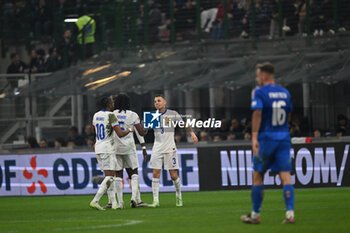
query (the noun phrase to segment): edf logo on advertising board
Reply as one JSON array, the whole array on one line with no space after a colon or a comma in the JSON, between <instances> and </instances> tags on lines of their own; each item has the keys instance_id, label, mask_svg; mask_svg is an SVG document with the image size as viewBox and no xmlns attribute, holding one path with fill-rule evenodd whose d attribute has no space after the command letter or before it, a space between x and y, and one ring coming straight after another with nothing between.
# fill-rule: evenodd
<instances>
[{"instance_id":1,"label":"edf logo on advertising board","mask_svg":"<svg viewBox=\"0 0 350 233\"><path fill-rule=\"evenodd\" d=\"M55 195L78 194L94 194L99 186L91 182L93 176L104 176L103 172L99 169L97 160L94 153L87 153L44 154L32 155L8 155L0 156L0 196L41 195ZM197 163L197 153L196 149L178 149L180 168L179 174L183 184L183 191L194 191L199 190L199 184ZM141 192L151 192L152 170L148 168L148 163L143 162L143 158L142 151L137 151L140 163L143 165L139 169ZM162 173L161 186L161 191L170 191L174 188L168 173ZM128 182L127 174L124 174L124 192L131 192Z\"/></svg>"}]
</instances>

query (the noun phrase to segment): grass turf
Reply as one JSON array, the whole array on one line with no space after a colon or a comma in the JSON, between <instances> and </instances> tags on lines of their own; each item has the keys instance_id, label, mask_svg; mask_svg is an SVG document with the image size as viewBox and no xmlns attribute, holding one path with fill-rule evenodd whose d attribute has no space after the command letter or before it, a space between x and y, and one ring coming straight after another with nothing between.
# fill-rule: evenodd
<instances>
[{"instance_id":1,"label":"grass turf","mask_svg":"<svg viewBox=\"0 0 350 233\"><path fill-rule=\"evenodd\" d=\"M296 189L295 193L296 199L296 225L282 225L281 222L285 215L282 190L265 190L265 194L260 225L246 225L240 222L240 215L248 213L250 209L250 191L183 192L184 207L175 207L175 193L160 193L160 208L144 208L130 209L128 201L131 195L124 195L124 199L127 206L125 210L115 210L99 211L90 209L88 205L93 196L63 196L41 197L0 197L0 232L129 232L150 232L154 233L159 232L186 232L238 232L243 233L276 232L280 233L295 232L319 232L333 233L350 232L350 188L327 188L322 189ZM143 201L151 203L152 194L142 194ZM99 202L103 205L108 201L106 196Z\"/></svg>"}]
</instances>

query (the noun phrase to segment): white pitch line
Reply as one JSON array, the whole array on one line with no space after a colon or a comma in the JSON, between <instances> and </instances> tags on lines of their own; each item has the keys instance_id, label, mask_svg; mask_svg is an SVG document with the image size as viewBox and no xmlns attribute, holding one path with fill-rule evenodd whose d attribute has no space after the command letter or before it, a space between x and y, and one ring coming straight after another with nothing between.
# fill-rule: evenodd
<instances>
[{"instance_id":1,"label":"white pitch line","mask_svg":"<svg viewBox=\"0 0 350 233\"><path fill-rule=\"evenodd\" d=\"M103 229L117 227L121 227L133 225L142 223L144 221L138 220L126 220L126 223L115 224L101 225L92 226L80 227L61 228L56 228L52 230L57 231L66 231L83 230L99 229Z\"/></svg>"},{"instance_id":2,"label":"white pitch line","mask_svg":"<svg viewBox=\"0 0 350 233\"><path fill-rule=\"evenodd\" d=\"M81 220L81 218L72 218L68 219L42 219L24 220L0 220L0 223L21 223L44 222L73 222ZM84 218L84 220L95 221L97 222L102 221L95 218Z\"/></svg>"}]
</instances>

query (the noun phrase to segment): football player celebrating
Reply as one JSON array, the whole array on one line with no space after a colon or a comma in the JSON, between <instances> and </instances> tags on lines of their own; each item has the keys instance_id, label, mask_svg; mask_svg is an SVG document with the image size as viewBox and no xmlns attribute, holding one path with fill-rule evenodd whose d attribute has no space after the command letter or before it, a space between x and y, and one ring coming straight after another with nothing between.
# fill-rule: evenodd
<instances>
[{"instance_id":1,"label":"football player celebrating","mask_svg":"<svg viewBox=\"0 0 350 233\"><path fill-rule=\"evenodd\" d=\"M178 171L179 167L178 160L177 150L174 137L174 124L171 124L171 122L178 122L183 121L180 115L175 111L166 108L167 100L161 95L157 95L154 99L154 105L159 115L154 117L160 117L161 129L154 129L155 140L153 145L151 157L149 167L153 169L152 189L153 195L153 202L151 207L159 207L159 181L162 167L164 164L164 169L169 171L172 180L176 190L176 206L183 206L183 203L181 191L181 182L178 175ZM190 133L194 143L199 142L197 137L190 127L186 127L186 131ZM167 122L169 127L165 127L162 122Z\"/></svg>"},{"instance_id":2,"label":"football player celebrating","mask_svg":"<svg viewBox=\"0 0 350 233\"><path fill-rule=\"evenodd\" d=\"M134 130L131 128L122 130L115 115L111 112L114 108L114 103L111 97L104 97L101 101L102 110L101 110L94 114L93 119L93 127L96 133L96 141L94 145L94 151L96 155L98 163L105 176L95 196L91 202L90 207L100 210L104 210L98 203L100 199L104 194L107 190L110 185L114 183L116 172L116 165L115 148L114 131L120 138L127 135ZM112 208L117 210L117 204L114 196L112 200Z\"/></svg>"}]
</instances>

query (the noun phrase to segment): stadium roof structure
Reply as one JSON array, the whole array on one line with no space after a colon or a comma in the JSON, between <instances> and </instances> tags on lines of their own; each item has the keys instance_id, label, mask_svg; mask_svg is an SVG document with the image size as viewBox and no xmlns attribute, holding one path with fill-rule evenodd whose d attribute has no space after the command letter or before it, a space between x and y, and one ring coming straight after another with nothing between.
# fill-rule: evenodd
<instances>
[{"instance_id":1,"label":"stadium roof structure","mask_svg":"<svg viewBox=\"0 0 350 233\"><path fill-rule=\"evenodd\" d=\"M349 78L350 68L350 41L347 36L308 39L290 39L273 41L265 40L256 41L244 40L194 43L185 43L174 46L164 45L155 46L150 49L142 48L124 50L116 49L111 49L102 53L98 56L69 68L55 72L48 77L37 80L21 90L21 96L36 96L47 95L60 96L76 94L84 94L96 96L108 93L123 92L132 92L140 95L151 91L166 90L187 90L214 87L222 87L234 90L247 86L253 86L255 82L255 67L258 62L270 61L275 65L277 82L283 85L288 85L293 83L314 82L320 82L328 84L336 83Z\"/></svg>"}]
</instances>

